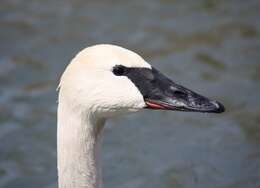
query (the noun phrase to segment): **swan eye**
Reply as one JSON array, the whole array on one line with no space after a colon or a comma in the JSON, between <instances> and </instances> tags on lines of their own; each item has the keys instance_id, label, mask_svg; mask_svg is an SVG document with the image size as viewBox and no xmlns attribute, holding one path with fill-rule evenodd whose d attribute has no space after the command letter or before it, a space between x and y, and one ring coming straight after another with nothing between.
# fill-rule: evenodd
<instances>
[{"instance_id":1,"label":"swan eye","mask_svg":"<svg viewBox=\"0 0 260 188\"><path fill-rule=\"evenodd\" d=\"M121 65L117 65L113 68L113 72L116 76L120 76L124 75L124 74L126 71L125 67Z\"/></svg>"}]
</instances>

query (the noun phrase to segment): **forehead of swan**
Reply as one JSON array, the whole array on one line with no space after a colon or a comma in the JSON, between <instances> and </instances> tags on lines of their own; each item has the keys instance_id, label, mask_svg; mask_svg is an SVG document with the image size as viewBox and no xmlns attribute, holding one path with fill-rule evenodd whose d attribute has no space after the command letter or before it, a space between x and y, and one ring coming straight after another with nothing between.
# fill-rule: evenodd
<instances>
[{"instance_id":1,"label":"forehead of swan","mask_svg":"<svg viewBox=\"0 0 260 188\"><path fill-rule=\"evenodd\" d=\"M110 69L114 67L116 65L123 65L127 67L138 67L151 68L151 66L140 56L134 52L124 48L118 46L106 44L100 44L102 45L97 45L83 49L81 52L79 52L73 60L73 63L78 64L82 66L86 66L89 68L93 68Z\"/></svg>"}]
</instances>

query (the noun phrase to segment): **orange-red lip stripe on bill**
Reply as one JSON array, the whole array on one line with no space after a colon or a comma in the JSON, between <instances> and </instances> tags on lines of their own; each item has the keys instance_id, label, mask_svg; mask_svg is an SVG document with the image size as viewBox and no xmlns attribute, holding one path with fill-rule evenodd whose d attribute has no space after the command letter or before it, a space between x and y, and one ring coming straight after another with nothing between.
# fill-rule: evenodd
<instances>
[{"instance_id":1,"label":"orange-red lip stripe on bill","mask_svg":"<svg viewBox=\"0 0 260 188\"><path fill-rule=\"evenodd\" d=\"M159 109L165 109L165 107L159 104L154 103L149 101L146 101L146 103L150 108Z\"/></svg>"}]
</instances>

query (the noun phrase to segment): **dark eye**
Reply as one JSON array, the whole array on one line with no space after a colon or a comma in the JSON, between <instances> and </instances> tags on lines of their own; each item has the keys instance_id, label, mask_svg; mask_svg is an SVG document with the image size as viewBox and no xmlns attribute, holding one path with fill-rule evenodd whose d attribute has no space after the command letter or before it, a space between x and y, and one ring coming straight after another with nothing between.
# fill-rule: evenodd
<instances>
[{"instance_id":1,"label":"dark eye","mask_svg":"<svg viewBox=\"0 0 260 188\"><path fill-rule=\"evenodd\" d=\"M124 75L124 74L126 71L125 67L121 65L118 65L113 68L113 72L116 76L120 76Z\"/></svg>"}]
</instances>

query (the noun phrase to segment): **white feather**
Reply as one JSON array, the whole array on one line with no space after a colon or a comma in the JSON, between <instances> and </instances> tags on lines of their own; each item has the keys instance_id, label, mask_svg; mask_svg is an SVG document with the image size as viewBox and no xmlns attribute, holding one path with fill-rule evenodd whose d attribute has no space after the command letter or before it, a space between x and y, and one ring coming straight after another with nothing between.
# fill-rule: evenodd
<instances>
[{"instance_id":1,"label":"white feather","mask_svg":"<svg viewBox=\"0 0 260 188\"><path fill-rule=\"evenodd\" d=\"M151 66L137 54L124 48L113 45L102 44L90 47L83 50L76 56L68 66L62 76L59 86L58 123L57 140L58 146L58 174L59 188L102 188L102 177L100 159L100 152L102 136L102 129L107 118L121 114L141 110L145 105L142 95L136 87L127 77L121 76L115 76L112 72L112 68L116 65L123 65L129 67L140 67L151 68Z\"/></svg>"}]
</instances>

